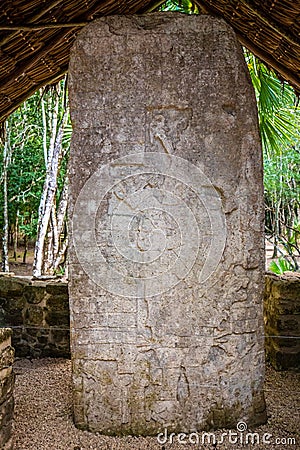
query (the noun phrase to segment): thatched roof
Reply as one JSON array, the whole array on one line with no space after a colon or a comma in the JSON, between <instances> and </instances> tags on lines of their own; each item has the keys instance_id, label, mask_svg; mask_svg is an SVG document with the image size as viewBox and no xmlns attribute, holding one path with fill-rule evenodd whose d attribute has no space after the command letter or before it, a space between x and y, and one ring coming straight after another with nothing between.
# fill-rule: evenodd
<instances>
[{"instance_id":1,"label":"thatched roof","mask_svg":"<svg viewBox=\"0 0 300 450\"><path fill-rule=\"evenodd\" d=\"M39 88L59 80L68 69L69 52L76 35L85 24L100 16L112 14L129 14L142 13L155 10L163 1L153 0L9 0L2 0L0 4L0 121L2 121L28 97ZM221 15L235 30L242 44L264 61L300 93L300 0L198 0L194 2L205 12Z\"/></svg>"}]
</instances>

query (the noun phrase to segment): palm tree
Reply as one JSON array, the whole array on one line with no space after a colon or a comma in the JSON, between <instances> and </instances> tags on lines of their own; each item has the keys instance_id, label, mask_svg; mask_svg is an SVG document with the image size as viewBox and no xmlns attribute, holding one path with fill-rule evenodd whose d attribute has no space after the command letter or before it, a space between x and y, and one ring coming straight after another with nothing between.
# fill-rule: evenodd
<instances>
[{"instance_id":1,"label":"palm tree","mask_svg":"<svg viewBox=\"0 0 300 450\"><path fill-rule=\"evenodd\" d=\"M268 68L252 54L245 52L246 61L249 69L257 100L259 121L264 157L264 174L266 221L266 235L274 246L273 259L280 254L283 259L279 262L285 270L299 270L298 259L300 255L300 177L299 173L300 155L300 109L297 105L297 100L293 90L288 84L279 80L273 71ZM271 267L276 268L274 263Z\"/></svg>"},{"instance_id":2,"label":"palm tree","mask_svg":"<svg viewBox=\"0 0 300 450\"><path fill-rule=\"evenodd\" d=\"M296 97L292 87L285 82L279 80L274 72L270 70L259 60L252 54L245 50L245 57L248 67L255 92L257 101L259 121L263 148L266 155L270 157L272 153L280 153L287 147L295 145L300 137L299 128L300 110L296 105Z\"/></svg>"},{"instance_id":3,"label":"palm tree","mask_svg":"<svg viewBox=\"0 0 300 450\"><path fill-rule=\"evenodd\" d=\"M286 260L280 262L282 267L298 270L298 258L300 256L300 177L299 173L300 159L300 109L297 105L297 100L292 87L285 82L279 80L274 71L268 68L257 58L245 49L244 54L256 96L260 129L264 159L264 173L266 220L266 234L274 246L274 259L280 252ZM168 0L159 8L164 11L178 11L190 14L199 14L198 8L193 2L188 0L183 1Z\"/></svg>"}]
</instances>

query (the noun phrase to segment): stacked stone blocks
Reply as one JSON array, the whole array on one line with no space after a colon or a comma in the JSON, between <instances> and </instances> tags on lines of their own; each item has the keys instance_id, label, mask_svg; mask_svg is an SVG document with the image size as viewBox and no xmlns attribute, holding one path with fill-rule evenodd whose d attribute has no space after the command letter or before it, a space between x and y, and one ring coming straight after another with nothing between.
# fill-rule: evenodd
<instances>
[{"instance_id":1,"label":"stacked stone blocks","mask_svg":"<svg viewBox=\"0 0 300 450\"><path fill-rule=\"evenodd\" d=\"M45 357L49 356L56 357L69 357L70 353L69 344L69 330L70 324L67 283L48 280L43 281L33 280L29 277L13 277L1 276L0 281L0 325L12 327L13 331L12 342L18 356Z\"/></svg>"},{"instance_id":2,"label":"stacked stone blocks","mask_svg":"<svg viewBox=\"0 0 300 450\"><path fill-rule=\"evenodd\" d=\"M300 370L300 276L296 273L290 272L280 276L269 273L266 277L266 282L264 304L265 332L266 336L265 342L266 352L268 358L274 368L278 370Z\"/></svg>"}]
</instances>

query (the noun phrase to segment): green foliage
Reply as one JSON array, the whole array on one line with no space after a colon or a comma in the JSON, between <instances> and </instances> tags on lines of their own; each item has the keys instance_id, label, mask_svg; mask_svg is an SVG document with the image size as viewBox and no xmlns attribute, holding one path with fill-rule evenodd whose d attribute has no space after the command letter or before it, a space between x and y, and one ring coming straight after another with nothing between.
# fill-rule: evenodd
<instances>
[{"instance_id":1,"label":"green foliage","mask_svg":"<svg viewBox=\"0 0 300 450\"><path fill-rule=\"evenodd\" d=\"M167 0L159 9L162 11L174 11L181 12L189 14L198 14L198 9L197 5L193 2L188 0L177 0L171 1L173 0Z\"/></svg>"},{"instance_id":2,"label":"green foliage","mask_svg":"<svg viewBox=\"0 0 300 450\"><path fill-rule=\"evenodd\" d=\"M16 220L16 216L19 215L21 219L20 225L28 230L34 219L34 211L37 211L43 182L44 172L42 145L42 131L41 116L36 107L39 100L39 94L35 93L32 97L13 113L9 118L6 125L11 153L11 160L8 169L8 199L9 223L14 224ZM2 211L3 199L1 190L0 197L0 226L2 226ZM32 234L32 229L29 234Z\"/></svg>"},{"instance_id":3,"label":"green foliage","mask_svg":"<svg viewBox=\"0 0 300 450\"><path fill-rule=\"evenodd\" d=\"M300 173L299 169L300 165L300 147L298 143L296 147L291 147L287 146L284 151L277 153L273 153L269 155L265 154L264 163L264 182L266 199L269 207L270 207L280 200L282 208L295 209L300 208ZM290 225L294 225L291 222Z\"/></svg>"},{"instance_id":4,"label":"green foliage","mask_svg":"<svg viewBox=\"0 0 300 450\"><path fill-rule=\"evenodd\" d=\"M245 56L256 95L258 110L261 135L264 154L270 157L275 153L279 153L289 146L293 146L299 141L300 135L300 109L295 106L297 100L293 90L288 84L279 80L271 69L270 70L260 61L253 55L246 51Z\"/></svg>"},{"instance_id":5,"label":"green foliage","mask_svg":"<svg viewBox=\"0 0 300 450\"><path fill-rule=\"evenodd\" d=\"M269 266L269 270L276 274L280 275L284 273L285 272L290 271L292 270L292 266L288 260L283 257L280 257L276 262L275 260L271 261L271 262Z\"/></svg>"},{"instance_id":6,"label":"green foliage","mask_svg":"<svg viewBox=\"0 0 300 450\"><path fill-rule=\"evenodd\" d=\"M59 95L59 105L58 116L61 121L64 110L64 80L59 87L52 87L42 92L38 91L18 108L8 119L6 125L11 153L11 159L8 169L8 204L10 228L13 228L17 219L20 233L33 240L36 236L39 205L46 173L46 169L43 149L45 137L48 146L50 141L51 131L51 117L55 103L55 98ZM59 188L57 194L59 198L67 168L67 156L62 161L58 184ZM69 147L72 128L69 120L63 140L63 146L65 150L65 155L68 156ZM0 194L0 227L3 227L3 194L1 189ZM44 109L48 126L46 131L43 126L42 103L44 103Z\"/></svg>"},{"instance_id":7,"label":"green foliage","mask_svg":"<svg viewBox=\"0 0 300 450\"><path fill-rule=\"evenodd\" d=\"M59 277L63 277L65 275L66 271L66 267L61 265L58 266L60 267L56 268L58 269L54 271L54 274Z\"/></svg>"},{"instance_id":8,"label":"green foliage","mask_svg":"<svg viewBox=\"0 0 300 450\"><path fill-rule=\"evenodd\" d=\"M266 212L266 233L275 246L275 253L286 254L290 261L283 257L271 265L276 270L286 270L297 269L300 256L300 141L300 108L295 106L296 100L293 90L288 84L279 80L273 71L269 69L253 55L245 50L245 56L256 95L264 159L264 177ZM45 90L41 99L41 92L37 92L9 117L7 125L12 157L8 170L9 223L13 225L18 217L20 231L30 239L35 238L38 215L38 209L45 177L44 145L49 146L51 134L51 117L57 96L59 96L59 119L62 119L65 104L64 81L59 86ZM176 11L191 14L199 14L198 6L190 0L168 0L159 9L163 11ZM63 138L63 146L65 150L58 181L57 202L61 193L67 169L67 161L72 128L69 120ZM3 194L1 190L0 195L0 227L3 227ZM47 129L43 129L42 102L46 116Z\"/></svg>"},{"instance_id":9,"label":"green foliage","mask_svg":"<svg viewBox=\"0 0 300 450\"><path fill-rule=\"evenodd\" d=\"M299 223L300 201L300 109L297 105L297 101L293 89L286 83L279 81L275 74L251 54L246 52L245 55L255 92L257 101L260 129L262 141L264 161L264 180L266 215L266 234L275 246L274 257L279 253L291 259L280 259L279 263L273 262L272 267L276 270L281 270L277 267L289 266L287 270L299 270L300 244L297 229Z\"/></svg>"}]
</instances>

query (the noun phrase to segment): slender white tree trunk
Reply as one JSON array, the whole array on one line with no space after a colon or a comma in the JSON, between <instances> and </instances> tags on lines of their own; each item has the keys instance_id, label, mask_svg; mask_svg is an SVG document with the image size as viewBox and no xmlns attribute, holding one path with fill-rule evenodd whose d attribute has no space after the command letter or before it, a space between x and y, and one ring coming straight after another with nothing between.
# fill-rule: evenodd
<instances>
[{"instance_id":1,"label":"slender white tree trunk","mask_svg":"<svg viewBox=\"0 0 300 450\"><path fill-rule=\"evenodd\" d=\"M3 158L3 173L2 177L3 187L3 219L4 223L3 227L2 246L2 272L9 272L8 251L8 230L9 226L8 221L8 194L7 177L7 173L10 157L9 135L7 131L7 122L5 125L4 139Z\"/></svg>"},{"instance_id":2,"label":"slender white tree trunk","mask_svg":"<svg viewBox=\"0 0 300 450\"><path fill-rule=\"evenodd\" d=\"M67 114L65 113L55 140L53 138L53 133L56 132L55 120L51 121L53 125L52 130L52 135L49 147L46 178L45 181L39 209L38 232L36 241L33 268L33 275L36 277L42 276L42 272L44 255L44 249L47 232L50 222L51 214L55 201L55 196L57 188L57 182L59 166L62 150L62 141L65 123L66 123Z\"/></svg>"},{"instance_id":3,"label":"slender white tree trunk","mask_svg":"<svg viewBox=\"0 0 300 450\"><path fill-rule=\"evenodd\" d=\"M43 97L42 99L43 92L42 94L42 90L40 90L41 100L42 119L43 127L43 145L44 157L45 165L47 168L48 156L47 137L47 121L45 107L45 103Z\"/></svg>"},{"instance_id":4,"label":"slender white tree trunk","mask_svg":"<svg viewBox=\"0 0 300 450\"><path fill-rule=\"evenodd\" d=\"M57 233L59 237L62 234L67 210L68 196L68 192L69 182L67 174L66 176L63 188L61 193L59 205L57 211Z\"/></svg>"},{"instance_id":5,"label":"slender white tree trunk","mask_svg":"<svg viewBox=\"0 0 300 450\"><path fill-rule=\"evenodd\" d=\"M62 94L60 85L58 85L56 95L52 97L52 107L50 114L46 107L47 103L43 97L42 100L43 140L43 146L46 171L46 175L43 190L40 201L38 220L38 229L35 250L33 268L33 276L38 277L44 274L48 274L52 275L58 267L65 253L64 242L61 242L60 236L64 226L67 206L67 192L68 184L67 179L62 190L59 202L57 200L58 180L61 162L66 155L67 150L63 148L62 142L68 115L66 110L60 123L59 122L59 110Z\"/></svg>"},{"instance_id":6,"label":"slender white tree trunk","mask_svg":"<svg viewBox=\"0 0 300 450\"><path fill-rule=\"evenodd\" d=\"M19 219L19 209L17 209L16 214L15 222L14 226L13 239L14 255L13 256L15 261L17 260L17 256L18 240Z\"/></svg>"},{"instance_id":7,"label":"slender white tree trunk","mask_svg":"<svg viewBox=\"0 0 300 450\"><path fill-rule=\"evenodd\" d=\"M53 269L57 270L62 261L65 256L67 250L68 244L68 236L65 237L62 243L60 241L61 236L63 232L67 210L68 190L68 177L66 176L64 185L63 189L61 193L60 200L57 210L56 219L56 232L54 236L57 244L55 248L53 265Z\"/></svg>"}]
</instances>

